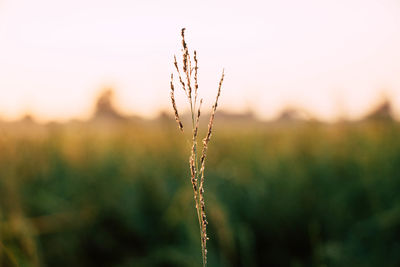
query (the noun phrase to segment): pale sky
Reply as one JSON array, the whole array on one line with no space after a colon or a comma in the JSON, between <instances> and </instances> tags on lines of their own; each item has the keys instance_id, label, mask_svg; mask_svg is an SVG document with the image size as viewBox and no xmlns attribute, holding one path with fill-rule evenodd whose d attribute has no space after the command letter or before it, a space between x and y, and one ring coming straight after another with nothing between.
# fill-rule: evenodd
<instances>
[{"instance_id":1,"label":"pale sky","mask_svg":"<svg viewBox=\"0 0 400 267\"><path fill-rule=\"evenodd\" d=\"M27 112L32 112L42 121L88 117L93 107L93 99L104 86L114 86L118 103L124 112L154 117L161 109L170 109L169 96L169 77L173 68L172 61L174 53L180 52L180 29L186 26L188 46L197 50L199 55L200 94L210 103L214 97L222 68L226 69L226 77L219 107L240 112L252 108L261 118L272 118L286 105L302 106L322 119L331 120L343 113L354 119L366 113L385 92L394 103L396 111L400 116L400 0L324 0L235 1L231 0L213 1L95 0L0 0L0 118L15 119ZM178 104L186 108L181 97Z\"/></svg>"}]
</instances>

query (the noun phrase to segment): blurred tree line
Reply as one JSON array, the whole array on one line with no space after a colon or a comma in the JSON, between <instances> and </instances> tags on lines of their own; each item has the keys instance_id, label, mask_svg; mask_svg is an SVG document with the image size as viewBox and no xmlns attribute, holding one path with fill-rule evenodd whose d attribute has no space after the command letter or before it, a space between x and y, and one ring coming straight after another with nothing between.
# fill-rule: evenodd
<instances>
[{"instance_id":1,"label":"blurred tree line","mask_svg":"<svg viewBox=\"0 0 400 267\"><path fill-rule=\"evenodd\" d=\"M255 120L251 113L235 117L222 112L218 114L213 137L209 150L206 172L205 196L209 221L209 266L400 266L400 124L392 119L390 107L385 104L380 106L362 121L328 124L303 119L303 115L287 109L276 122L264 123ZM54 123L39 125L29 116L18 122L0 124L0 266L201 266L201 253L193 197L188 170L188 144L183 142L175 126L173 119L164 114L154 121L146 121L136 117L126 117L116 112L110 99L113 93L107 92L99 98L94 118L88 122L73 121L67 124Z\"/></svg>"}]
</instances>

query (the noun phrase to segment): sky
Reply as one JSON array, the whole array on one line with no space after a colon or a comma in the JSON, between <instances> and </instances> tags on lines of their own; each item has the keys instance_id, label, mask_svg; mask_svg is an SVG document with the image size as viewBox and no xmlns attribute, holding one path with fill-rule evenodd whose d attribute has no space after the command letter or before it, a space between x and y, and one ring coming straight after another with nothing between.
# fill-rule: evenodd
<instances>
[{"instance_id":1,"label":"sky","mask_svg":"<svg viewBox=\"0 0 400 267\"><path fill-rule=\"evenodd\" d=\"M225 68L226 75L219 107L223 109L238 112L252 110L261 118L272 118L287 106L302 107L324 121L344 116L355 119L363 115L386 95L392 102L399 118L400 110L400 0L305 0L255 1L213 0L193 1L71 0L65 1L39 0L0 0L0 118L14 119L31 112L41 121L88 118L93 111L93 100L103 88L110 87L115 89L116 102L124 113L153 117L163 110L170 110L169 93L169 78L173 68L173 54L180 54L180 29L185 26L189 48L198 51L200 93L209 107L213 101L222 69ZM182 94L177 96L180 109L187 107Z\"/></svg>"}]
</instances>

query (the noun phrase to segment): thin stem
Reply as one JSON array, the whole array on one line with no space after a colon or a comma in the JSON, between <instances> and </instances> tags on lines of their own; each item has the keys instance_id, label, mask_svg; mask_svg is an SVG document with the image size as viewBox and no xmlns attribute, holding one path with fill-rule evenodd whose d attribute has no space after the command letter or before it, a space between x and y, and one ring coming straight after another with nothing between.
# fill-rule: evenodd
<instances>
[{"instance_id":1,"label":"thin stem","mask_svg":"<svg viewBox=\"0 0 400 267\"><path fill-rule=\"evenodd\" d=\"M195 120L195 114L193 108L193 103L191 98L189 98L190 102L191 111L192 123L192 155L191 155L193 162L195 171L196 181L198 181L199 175L198 161L197 150L197 132L199 116L197 116ZM198 196L195 200L196 202L196 211L198 219L200 234L201 239L202 257L203 267L207 266L206 265L206 259L205 248L203 243L202 238L204 234L203 232L201 214L200 203L200 199ZM200 193L198 183L197 186L197 197Z\"/></svg>"},{"instance_id":2,"label":"thin stem","mask_svg":"<svg viewBox=\"0 0 400 267\"><path fill-rule=\"evenodd\" d=\"M204 173L207 148L211 136L213 123L224 75L223 73L219 84L217 97L215 103L212 108L208 130L206 136L203 140L203 146L200 158L198 154L197 147L200 113L202 102L201 98L198 104L198 66L197 51L193 52L194 66L192 69L191 58L184 34L186 28L183 28L181 32L182 40L182 70L179 68L176 56L174 56L174 64L181 86L187 97L190 107L192 123L192 135L191 152L189 161L191 176L191 181L194 193L195 207L199 225L203 267L207 266L207 250L206 246L208 238L207 235L206 230L208 222L206 218L204 194ZM171 99L176 119L181 129L182 127L179 119L174 96L173 76L171 76ZM194 77L192 81L193 70L194 72Z\"/></svg>"}]
</instances>

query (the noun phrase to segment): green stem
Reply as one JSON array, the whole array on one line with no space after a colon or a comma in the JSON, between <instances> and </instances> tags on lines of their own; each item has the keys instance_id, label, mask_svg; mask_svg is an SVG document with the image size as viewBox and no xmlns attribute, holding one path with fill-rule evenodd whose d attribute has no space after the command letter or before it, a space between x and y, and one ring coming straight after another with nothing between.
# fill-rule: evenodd
<instances>
[{"instance_id":1,"label":"green stem","mask_svg":"<svg viewBox=\"0 0 400 267\"><path fill-rule=\"evenodd\" d=\"M190 103L192 122L192 135L193 149L192 153L193 153L195 169L196 181L198 181L199 175L197 151L197 137L194 136L195 126L196 128L195 116L193 108L193 102L192 101L190 97ZM197 186L197 197L196 210L198 219L200 234L202 257L203 267L205 267L206 266L205 249L202 239L203 235L202 224L202 220L200 210L200 189L198 183ZM197 103L194 103L195 107Z\"/></svg>"}]
</instances>

